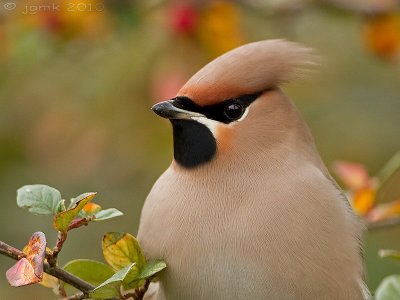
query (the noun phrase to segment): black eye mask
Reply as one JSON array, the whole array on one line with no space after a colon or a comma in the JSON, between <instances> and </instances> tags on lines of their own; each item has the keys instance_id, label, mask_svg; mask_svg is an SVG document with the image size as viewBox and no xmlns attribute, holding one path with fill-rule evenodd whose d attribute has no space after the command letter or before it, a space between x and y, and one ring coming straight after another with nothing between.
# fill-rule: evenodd
<instances>
[{"instance_id":1,"label":"black eye mask","mask_svg":"<svg viewBox=\"0 0 400 300\"><path fill-rule=\"evenodd\" d=\"M206 116L207 118L215 120L223 123L228 124L241 118L243 115L247 107L261 95L261 93L257 93L250 95L245 95L235 98L226 100L220 103L206 106L200 106L187 97L181 96L171 99L176 107L186 110L200 113Z\"/></svg>"},{"instance_id":2,"label":"black eye mask","mask_svg":"<svg viewBox=\"0 0 400 300\"><path fill-rule=\"evenodd\" d=\"M186 168L193 168L211 161L215 156L217 149L217 143L211 131L205 125L193 120L179 119L170 119L173 126L174 146L174 157L177 163ZM202 114L209 118L223 123L228 124L241 118L247 108L261 93L250 95L244 95L233 99L229 99L221 103L207 106L200 106L195 103L188 97L178 97L171 99L173 106L185 110Z\"/></svg>"}]
</instances>

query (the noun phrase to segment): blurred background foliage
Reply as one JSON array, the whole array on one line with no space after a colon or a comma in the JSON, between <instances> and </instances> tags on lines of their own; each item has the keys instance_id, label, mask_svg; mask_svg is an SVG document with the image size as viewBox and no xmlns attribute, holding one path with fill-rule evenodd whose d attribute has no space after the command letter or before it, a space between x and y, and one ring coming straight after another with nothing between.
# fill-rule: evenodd
<instances>
[{"instance_id":1,"label":"blurred background foliage","mask_svg":"<svg viewBox=\"0 0 400 300\"><path fill-rule=\"evenodd\" d=\"M390 157L400 149L400 15L396 0L331 0L319 1L295 0L201 1L67 0L0 0L0 239L21 248L35 230L45 231L50 243L54 243L51 219L32 216L15 206L16 189L26 184L43 183L59 188L66 199L87 191L97 191L99 201L106 207L115 207L124 212L125 216L106 223L94 224L83 230L72 232L60 258L62 264L75 257L101 259L101 237L105 231L122 231L136 233L142 204L153 183L170 162L172 154L171 131L167 122L153 115L149 108L154 102L173 97L181 85L200 67L221 53L247 42L272 38L287 38L317 49L323 58L320 69L310 80L288 85L285 89L295 102L310 126L322 156L329 167L336 160L356 161L365 165L370 174L375 174ZM400 226L366 233L366 262L369 286L373 291L385 275L400 272L400 264L389 260L380 260L376 254L380 248L400 249ZM53 299L51 293L42 287L10 288L4 277L0 282L0 299ZM398 199L400 195L400 174L387 183L382 203ZM15 262L0 256L0 275Z\"/></svg>"}]
</instances>

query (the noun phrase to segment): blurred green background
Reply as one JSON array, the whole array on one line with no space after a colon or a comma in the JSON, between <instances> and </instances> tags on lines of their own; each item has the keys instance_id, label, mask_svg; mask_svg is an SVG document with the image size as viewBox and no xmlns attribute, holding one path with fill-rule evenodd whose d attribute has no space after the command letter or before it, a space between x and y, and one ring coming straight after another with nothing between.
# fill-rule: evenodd
<instances>
[{"instance_id":1,"label":"blurred green background","mask_svg":"<svg viewBox=\"0 0 400 300\"><path fill-rule=\"evenodd\" d=\"M34 216L16 206L16 190L26 184L42 183L58 188L67 199L88 191L98 191L97 202L104 207L115 207L124 212L124 216L108 222L98 223L70 233L60 258L62 264L74 258L101 259L101 238L105 231L123 231L136 234L142 204L153 183L170 163L172 155L172 140L169 123L152 114L150 107L154 102L172 97L189 76L217 55L246 42L272 38L287 38L317 49L323 58L320 69L310 79L283 87L299 108L311 128L324 161L330 167L334 160L349 160L365 164L371 174L376 173L392 155L400 149L400 70L398 60L400 49L400 22L392 1L303 1L299 0L269 1L132 1L125 0L16 1L1 0L0 6L0 240L22 248L34 231L44 231L51 246L55 239L51 218ZM385 275L400 272L400 264L376 257L379 248L400 248L400 226L366 234L366 262L369 286L373 291ZM12 288L7 284L4 273L15 262L0 256L0 299L55 299L50 290L40 286ZM400 175L388 185L384 202L400 198Z\"/></svg>"}]
</instances>

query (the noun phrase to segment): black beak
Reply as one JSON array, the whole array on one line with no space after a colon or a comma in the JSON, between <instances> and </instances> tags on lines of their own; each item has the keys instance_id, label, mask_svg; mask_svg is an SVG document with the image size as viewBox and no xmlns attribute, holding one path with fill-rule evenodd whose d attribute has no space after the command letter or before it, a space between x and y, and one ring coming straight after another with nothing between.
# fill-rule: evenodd
<instances>
[{"instance_id":1,"label":"black beak","mask_svg":"<svg viewBox=\"0 0 400 300\"><path fill-rule=\"evenodd\" d=\"M204 115L199 113L186 110L174 106L174 100L167 100L169 101L165 101L155 104L152 108L152 110L158 115L164 118L171 119L188 119L186 120L192 119L196 117L204 117Z\"/></svg>"}]
</instances>

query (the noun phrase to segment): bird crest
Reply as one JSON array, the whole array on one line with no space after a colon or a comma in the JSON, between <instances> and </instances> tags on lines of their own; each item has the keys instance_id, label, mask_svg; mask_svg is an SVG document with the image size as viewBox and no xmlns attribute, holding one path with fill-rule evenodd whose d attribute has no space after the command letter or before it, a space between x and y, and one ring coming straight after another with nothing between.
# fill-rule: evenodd
<instances>
[{"instance_id":1,"label":"bird crest","mask_svg":"<svg viewBox=\"0 0 400 300\"><path fill-rule=\"evenodd\" d=\"M232 50L210 62L191 77L178 93L178 96L187 96L199 105L204 106L213 104L243 95L248 95L253 94L276 87L282 83L289 82L304 76L316 63L317 56L313 50L300 45L296 43L280 39L268 40L250 43Z\"/></svg>"}]
</instances>

